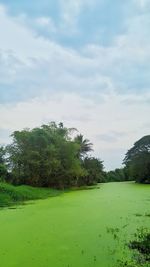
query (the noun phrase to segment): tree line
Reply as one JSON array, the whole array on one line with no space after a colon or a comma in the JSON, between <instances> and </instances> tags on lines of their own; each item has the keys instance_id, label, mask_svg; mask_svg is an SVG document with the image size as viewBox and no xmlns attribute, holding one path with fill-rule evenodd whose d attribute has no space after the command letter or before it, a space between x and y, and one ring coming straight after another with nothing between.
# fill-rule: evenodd
<instances>
[{"instance_id":1,"label":"tree line","mask_svg":"<svg viewBox=\"0 0 150 267\"><path fill-rule=\"evenodd\" d=\"M56 124L54 121L46 125L32 129L25 129L21 131L15 131L12 135L12 143L4 147L0 146L0 179L7 182L17 185L24 184L41 187L47 187L64 188L76 186L93 185L102 182L124 181L131 180L144 183L150 183L150 136L146 136L141 139L126 153L124 161L124 167L113 171L105 172L104 169L103 161L97 158L89 156L89 152L93 151L93 144L81 134L74 128L70 128L64 127L63 123Z\"/></svg>"},{"instance_id":2,"label":"tree line","mask_svg":"<svg viewBox=\"0 0 150 267\"><path fill-rule=\"evenodd\" d=\"M140 183L150 183L150 135L148 135L141 138L141 139L134 143L133 147L127 151L127 152L123 161L124 167L124 168L114 170L107 173L107 181L124 181L133 180Z\"/></svg>"},{"instance_id":3,"label":"tree line","mask_svg":"<svg viewBox=\"0 0 150 267\"><path fill-rule=\"evenodd\" d=\"M84 139L83 135L79 134L75 128L67 128L61 123L57 125L54 121L49 124L40 126L42 127L31 129L25 129L21 131L16 131L12 134L13 142L4 148L1 147L0 154L1 161L0 172L0 176L6 181L17 185L20 184L25 184L34 186L63 188L75 186L88 185L92 185L103 180L104 173L102 161L96 158L87 156L92 149L92 144L88 139Z\"/></svg>"},{"instance_id":4,"label":"tree line","mask_svg":"<svg viewBox=\"0 0 150 267\"><path fill-rule=\"evenodd\" d=\"M134 146L130 149L128 150L126 154L123 162L126 167L126 170L128 174L129 179L131 179L141 183L150 183L150 135L148 135L141 138L141 139L134 143Z\"/></svg>"}]
</instances>

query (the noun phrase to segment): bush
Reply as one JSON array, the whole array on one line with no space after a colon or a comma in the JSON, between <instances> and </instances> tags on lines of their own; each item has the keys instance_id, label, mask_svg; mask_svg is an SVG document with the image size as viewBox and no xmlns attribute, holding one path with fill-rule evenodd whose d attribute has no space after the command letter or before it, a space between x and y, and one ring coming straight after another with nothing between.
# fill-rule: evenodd
<instances>
[{"instance_id":1,"label":"bush","mask_svg":"<svg viewBox=\"0 0 150 267\"><path fill-rule=\"evenodd\" d=\"M41 199L58 195L62 192L61 191L53 189L43 188L32 188L34 187L24 185L20 186L15 186L5 183L0 183L0 207L7 206L23 202L24 201L37 199Z\"/></svg>"}]
</instances>

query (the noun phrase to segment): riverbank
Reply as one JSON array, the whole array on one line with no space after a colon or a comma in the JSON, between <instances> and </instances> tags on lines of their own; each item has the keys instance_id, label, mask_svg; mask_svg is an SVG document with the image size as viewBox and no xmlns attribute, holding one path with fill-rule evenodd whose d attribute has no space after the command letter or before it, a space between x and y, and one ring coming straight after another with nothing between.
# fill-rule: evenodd
<instances>
[{"instance_id":1,"label":"riverbank","mask_svg":"<svg viewBox=\"0 0 150 267\"><path fill-rule=\"evenodd\" d=\"M14 186L10 184L4 183L0 183L0 207L5 207L23 203L26 201L39 199L43 199L60 195L62 192L62 191L54 189L46 188L37 188L29 186L24 185L18 186Z\"/></svg>"},{"instance_id":2,"label":"riverbank","mask_svg":"<svg viewBox=\"0 0 150 267\"><path fill-rule=\"evenodd\" d=\"M62 190L60 190L52 188L42 188L29 186L25 185L16 186L6 183L2 183L1 181L0 186L0 208L5 207L9 207L14 205L26 203L24 202L31 200L45 199L51 197L59 196L61 194L73 191L84 190L91 190L96 188L98 189L99 188L98 185L88 186L74 187Z\"/></svg>"}]
</instances>

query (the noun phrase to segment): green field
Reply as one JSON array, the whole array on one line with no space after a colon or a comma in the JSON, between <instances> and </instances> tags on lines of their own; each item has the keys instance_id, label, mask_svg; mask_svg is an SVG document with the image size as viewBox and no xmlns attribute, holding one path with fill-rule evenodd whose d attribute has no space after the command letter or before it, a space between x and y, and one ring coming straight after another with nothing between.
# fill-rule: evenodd
<instances>
[{"instance_id":1,"label":"green field","mask_svg":"<svg viewBox=\"0 0 150 267\"><path fill-rule=\"evenodd\" d=\"M73 191L51 198L36 201L27 205L19 206L15 209L11 209L5 208L0 210L0 266L5 267L100 267L118 267L117 259L125 259L129 257L130 253L125 245L133 236L138 227L150 227L150 216L144 216L150 214L150 185L140 185L132 183L109 183L100 185L96 188L91 190Z\"/></svg>"}]
</instances>

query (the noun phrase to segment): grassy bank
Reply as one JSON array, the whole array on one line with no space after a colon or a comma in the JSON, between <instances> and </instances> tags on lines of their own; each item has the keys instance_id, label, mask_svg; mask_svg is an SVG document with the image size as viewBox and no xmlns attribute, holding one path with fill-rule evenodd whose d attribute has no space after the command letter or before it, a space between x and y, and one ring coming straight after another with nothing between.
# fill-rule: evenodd
<instances>
[{"instance_id":1,"label":"grassy bank","mask_svg":"<svg viewBox=\"0 0 150 267\"><path fill-rule=\"evenodd\" d=\"M45 199L49 197L52 197L60 195L63 192L69 192L79 190L87 190L91 189L98 188L97 186L89 186L75 187L63 190L64 191L50 188L40 188L28 186L26 185L14 186L10 184L6 183L0 182L0 207L5 207L14 205L19 204L21 204L26 201L30 200Z\"/></svg>"},{"instance_id":2,"label":"grassy bank","mask_svg":"<svg viewBox=\"0 0 150 267\"><path fill-rule=\"evenodd\" d=\"M52 197L60 194L62 192L60 191L55 189L43 188L36 188L29 186L21 185L23 186L15 186L5 183L0 183L0 207L4 207L22 203L23 202L28 200L43 199L50 197Z\"/></svg>"}]
</instances>

